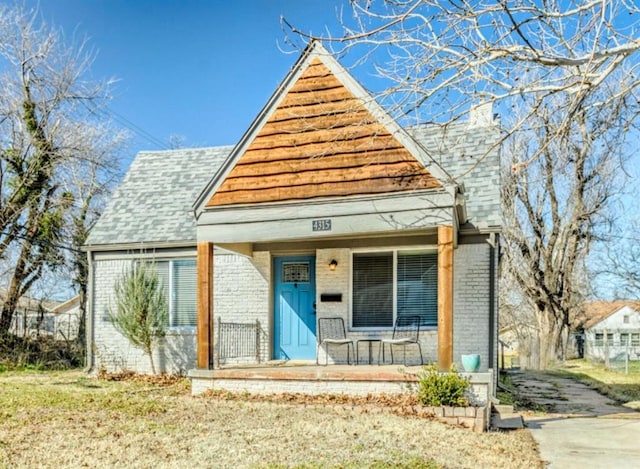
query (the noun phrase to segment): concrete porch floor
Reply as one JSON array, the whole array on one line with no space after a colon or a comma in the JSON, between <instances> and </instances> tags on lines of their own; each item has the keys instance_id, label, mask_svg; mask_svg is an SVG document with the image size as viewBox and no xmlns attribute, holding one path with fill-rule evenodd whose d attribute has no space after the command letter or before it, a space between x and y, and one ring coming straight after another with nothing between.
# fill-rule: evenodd
<instances>
[{"instance_id":1,"label":"concrete porch floor","mask_svg":"<svg viewBox=\"0 0 640 469\"><path fill-rule=\"evenodd\" d=\"M313 395L328 394L362 395L387 393L394 394L406 392L417 379L416 374L420 367L416 367L412 372L398 365L359 365L337 365L319 366L314 364L286 363L266 363L259 366L240 366L208 370L196 369L189 372L192 385L192 394L197 395L212 389L263 394L284 393L297 393Z\"/></svg>"},{"instance_id":2,"label":"concrete porch floor","mask_svg":"<svg viewBox=\"0 0 640 469\"><path fill-rule=\"evenodd\" d=\"M272 361L258 365L254 364L248 365L228 365L212 370L194 370L189 374L208 375L214 378L266 380L334 381L374 381L397 382L417 382L417 374L422 370L421 366L405 366L401 364L385 365L349 365L343 364L317 365L313 362L289 361Z\"/></svg>"},{"instance_id":3,"label":"concrete porch floor","mask_svg":"<svg viewBox=\"0 0 640 469\"><path fill-rule=\"evenodd\" d=\"M196 369L189 371L188 376L191 380L193 396L211 390L221 390L267 394L276 393L333 394L361 395L386 393L391 394L408 392L417 382L421 366L405 366L401 364L385 365L317 365L313 362L285 361L274 361L261 364L229 365L212 370ZM473 405L486 406L493 394L493 374L491 370L487 372L463 374L470 378L471 384L468 396Z\"/></svg>"}]
</instances>

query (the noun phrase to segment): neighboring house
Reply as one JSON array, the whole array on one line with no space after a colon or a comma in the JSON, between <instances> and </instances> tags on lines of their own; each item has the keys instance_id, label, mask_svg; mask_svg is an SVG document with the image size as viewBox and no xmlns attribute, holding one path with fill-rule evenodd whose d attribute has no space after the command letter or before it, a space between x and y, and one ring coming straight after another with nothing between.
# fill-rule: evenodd
<instances>
[{"instance_id":1,"label":"neighboring house","mask_svg":"<svg viewBox=\"0 0 640 469\"><path fill-rule=\"evenodd\" d=\"M24 296L19 299L11 321L10 332L20 337L50 336L57 340L69 339L69 340L77 338L77 327L78 323L77 316L79 309L79 300L77 296L63 303L52 300L44 300ZM4 302L4 290L0 289L0 305Z\"/></svg>"},{"instance_id":2,"label":"neighboring house","mask_svg":"<svg viewBox=\"0 0 640 469\"><path fill-rule=\"evenodd\" d=\"M584 332L584 353L586 358L598 360L613 359L623 359L628 352L630 360L640 360L640 301L596 301L585 304L583 313L582 328Z\"/></svg>"},{"instance_id":3,"label":"neighboring house","mask_svg":"<svg viewBox=\"0 0 640 469\"><path fill-rule=\"evenodd\" d=\"M522 336L523 332L528 334L528 329L522 330L512 325L510 326L502 327L499 331L499 365L501 369L509 368L520 367L520 356L528 356L526 349L522 354L522 348L524 342Z\"/></svg>"},{"instance_id":4,"label":"neighboring house","mask_svg":"<svg viewBox=\"0 0 640 469\"><path fill-rule=\"evenodd\" d=\"M55 321L55 338L58 340L77 340L80 321L80 297L77 295L70 299L54 307L51 311Z\"/></svg>"},{"instance_id":5,"label":"neighboring house","mask_svg":"<svg viewBox=\"0 0 640 469\"><path fill-rule=\"evenodd\" d=\"M483 371L497 366L497 287L498 235L500 231L499 126L489 106L478 106L467 123L402 129L321 45L315 41L306 50L236 146L139 153L87 241L90 270L88 313L88 353L91 366L108 370L129 369L149 373L148 360L113 328L108 312L114 305L114 284L128 266L143 261L155 261L167 288L170 310L168 336L156 352L161 371L185 372L193 368L210 371L215 365L242 361L305 360L315 362L317 318L342 316L349 338L390 337L397 316L419 315L424 359L437 362L442 370L459 363L461 354L479 353ZM236 359L218 344L219 321L258 327L243 340L239 332L231 334L231 343L245 341L248 352ZM331 349L330 363L346 361L345 347ZM419 359L412 349L411 362Z\"/></svg>"}]
</instances>

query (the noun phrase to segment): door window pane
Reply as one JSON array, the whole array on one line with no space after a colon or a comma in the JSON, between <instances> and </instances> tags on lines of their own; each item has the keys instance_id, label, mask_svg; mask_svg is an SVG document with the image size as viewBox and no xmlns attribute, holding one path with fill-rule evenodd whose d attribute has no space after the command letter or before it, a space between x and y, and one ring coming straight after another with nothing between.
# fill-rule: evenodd
<instances>
[{"instance_id":1,"label":"door window pane","mask_svg":"<svg viewBox=\"0 0 640 469\"><path fill-rule=\"evenodd\" d=\"M283 263L283 281L286 283L309 283L309 264L307 261L302 263Z\"/></svg>"}]
</instances>

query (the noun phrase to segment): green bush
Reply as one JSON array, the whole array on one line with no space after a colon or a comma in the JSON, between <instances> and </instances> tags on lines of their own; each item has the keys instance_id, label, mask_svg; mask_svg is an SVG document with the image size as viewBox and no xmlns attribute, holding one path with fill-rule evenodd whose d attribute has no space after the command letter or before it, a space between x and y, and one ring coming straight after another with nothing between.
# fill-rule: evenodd
<instances>
[{"instance_id":1,"label":"green bush","mask_svg":"<svg viewBox=\"0 0 640 469\"><path fill-rule=\"evenodd\" d=\"M153 350L165 336L168 322L168 309L167 298L164 287L160 281L154 265L141 262L131 266L123 272L122 277L115 283L115 292L116 304L115 308L109 308L109 317L113 325L132 345L141 349L149 357L152 374L156 375L156 369L153 357Z\"/></svg>"},{"instance_id":2,"label":"green bush","mask_svg":"<svg viewBox=\"0 0 640 469\"><path fill-rule=\"evenodd\" d=\"M55 340L51 337L44 335L37 337L19 337L9 333L0 335L0 372L19 370L54 370L71 369L81 367L84 362L84 349L78 341L67 341Z\"/></svg>"},{"instance_id":3,"label":"green bush","mask_svg":"<svg viewBox=\"0 0 640 469\"><path fill-rule=\"evenodd\" d=\"M470 380L460 375L457 371L454 365L450 372L440 373L437 369L435 365L429 365L424 367L418 376L418 391L417 396L420 403L426 406L468 406L468 401L465 396L466 391L470 385Z\"/></svg>"}]
</instances>

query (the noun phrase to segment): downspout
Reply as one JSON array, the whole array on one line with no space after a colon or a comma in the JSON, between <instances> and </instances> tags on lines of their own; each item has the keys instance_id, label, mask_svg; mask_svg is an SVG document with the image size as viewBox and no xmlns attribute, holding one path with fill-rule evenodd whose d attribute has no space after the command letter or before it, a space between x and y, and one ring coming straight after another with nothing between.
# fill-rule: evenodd
<instances>
[{"instance_id":1,"label":"downspout","mask_svg":"<svg viewBox=\"0 0 640 469\"><path fill-rule=\"evenodd\" d=\"M495 395L498 378L498 371L495 353L496 349L497 324L496 297L495 291L496 287L496 265L495 258L498 247L497 233L491 233L487 241L490 247L489 254L489 335L489 364L494 370L494 388L493 395Z\"/></svg>"},{"instance_id":2,"label":"downspout","mask_svg":"<svg viewBox=\"0 0 640 469\"><path fill-rule=\"evenodd\" d=\"M87 251L88 271L87 281L88 283L86 303L85 331L86 339L86 365L84 371L88 373L92 372L94 367L94 307L95 289L93 267L93 255L92 251Z\"/></svg>"}]
</instances>

